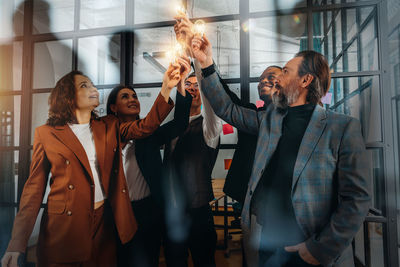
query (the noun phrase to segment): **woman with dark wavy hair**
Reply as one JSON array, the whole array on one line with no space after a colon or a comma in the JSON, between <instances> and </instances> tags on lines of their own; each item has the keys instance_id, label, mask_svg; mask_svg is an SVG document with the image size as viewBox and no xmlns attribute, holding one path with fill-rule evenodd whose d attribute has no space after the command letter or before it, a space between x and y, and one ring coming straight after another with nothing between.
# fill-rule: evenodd
<instances>
[{"instance_id":1,"label":"woman with dark wavy hair","mask_svg":"<svg viewBox=\"0 0 400 267\"><path fill-rule=\"evenodd\" d=\"M30 175L26 182L21 198L19 211L15 218L11 241L2 260L2 266L17 266L18 259L25 250L43 200L44 193L49 180L50 190L41 222L37 251L38 259L38 266L101 266L108 267L116 265L116 233L123 244L131 240L137 229L137 223L133 214L123 168L120 147L121 138L125 140L145 138L154 132L172 109L173 104L168 95L181 79L180 64L170 65L165 75L162 88L150 112L144 119L121 123L115 116L97 117L94 110L99 104L99 92L88 77L77 71L70 72L58 81L49 98L49 117L46 124L35 129L35 134Z\"/></svg>"}]
</instances>

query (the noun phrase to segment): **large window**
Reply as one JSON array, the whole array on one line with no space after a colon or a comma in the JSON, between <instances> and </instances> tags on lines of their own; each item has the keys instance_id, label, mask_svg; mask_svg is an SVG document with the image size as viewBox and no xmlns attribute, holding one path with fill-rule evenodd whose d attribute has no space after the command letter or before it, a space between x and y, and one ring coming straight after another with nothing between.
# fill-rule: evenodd
<instances>
[{"instance_id":1,"label":"large window","mask_svg":"<svg viewBox=\"0 0 400 267\"><path fill-rule=\"evenodd\" d=\"M101 103L97 109L100 115L106 115L105 106L110 89L121 83L133 85L137 92L142 108L140 116L145 117L160 89L163 74L168 65L166 53L176 43L173 28L177 4L186 6L188 15L195 20L201 18L207 22L207 33L213 45L214 60L221 74L233 91L245 101L257 103L258 99L257 87L258 77L268 65L283 65L299 51L313 49L322 53L328 60L332 73L332 80L329 92L332 96L331 103L325 103L325 108L353 116L360 120L363 134L371 160L370 172L373 178L373 206L365 224L355 241L356 255L359 263L368 266L389 266L396 261L397 240L388 237L398 231L390 223L400 206L399 188L400 138L400 5L398 0L371 0L367 1L341 0L295 0L287 1L265 0L145 0L2 0L0 6L0 146L0 220L1 230L0 255L4 253L21 191L28 176L34 129L47 121L48 95L58 79L71 70L81 70L91 78L100 91ZM237 129L230 129L221 135L221 144L213 178L225 178L237 141ZM378 254L373 254L376 247L384 247ZM394 118L389 124L385 118ZM393 202L397 198L397 209ZM396 126L393 133L392 124Z\"/></svg>"}]
</instances>

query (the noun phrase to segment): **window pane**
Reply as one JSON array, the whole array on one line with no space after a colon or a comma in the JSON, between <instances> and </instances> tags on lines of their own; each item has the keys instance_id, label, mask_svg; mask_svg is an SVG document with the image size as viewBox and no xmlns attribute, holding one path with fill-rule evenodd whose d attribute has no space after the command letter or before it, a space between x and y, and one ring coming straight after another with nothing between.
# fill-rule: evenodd
<instances>
[{"instance_id":1,"label":"window pane","mask_svg":"<svg viewBox=\"0 0 400 267\"><path fill-rule=\"evenodd\" d=\"M251 83L250 86L250 101L248 102L255 104L260 100L258 90L258 83ZM261 72L259 76L261 76L262 72Z\"/></svg>"},{"instance_id":2,"label":"window pane","mask_svg":"<svg viewBox=\"0 0 400 267\"><path fill-rule=\"evenodd\" d=\"M384 255L383 228L383 224L381 223L369 223L368 226L369 237L370 243L371 267L378 267L385 266L384 259Z\"/></svg>"},{"instance_id":3,"label":"window pane","mask_svg":"<svg viewBox=\"0 0 400 267\"><path fill-rule=\"evenodd\" d=\"M372 191L372 206L380 211L384 211L385 203L384 179L384 166L382 149L368 149L370 155L371 163Z\"/></svg>"},{"instance_id":4,"label":"window pane","mask_svg":"<svg viewBox=\"0 0 400 267\"><path fill-rule=\"evenodd\" d=\"M379 81L378 77L365 77L362 79L362 83L355 94L346 100L346 106L345 113L356 118L360 120L362 128L362 132L366 143L371 142L378 142L382 141L381 122L380 94L379 85Z\"/></svg>"},{"instance_id":5,"label":"window pane","mask_svg":"<svg viewBox=\"0 0 400 267\"><path fill-rule=\"evenodd\" d=\"M348 49L345 51L344 56L345 60L344 71L347 72L355 72L359 70L358 63L358 57L359 59L358 52L358 43L356 39L355 39Z\"/></svg>"},{"instance_id":6,"label":"window pane","mask_svg":"<svg viewBox=\"0 0 400 267\"><path fill-rule=\"evenodd\" d=\"M308 6L307 5L307 1L305 0L289 0L284 1L268 0L250 0L250 12L267 11L276 10L281 9L290 11L291 10L295 8L304 7Z\"/></svg>"},{"instance_id":7,"label":"window pane","mask_svg":"<svg viewBox=\"0 0 400 267\"><path fill-rule=\"evenodd\" d=\"M58 80L63 76L72 70L72 40L61 40L59 41L55 41L36 43L34 45L34 53L33 86L34 89L45 88L53 88Z\"/></svg>"},{"instance_id":8,"label":"window pane","mask_svg":"<svg viewBox=\"0 0 400 267\"><path fill-rule=\"evenodd\" d=\"M389 59L390 69L391 89L391 96L393 96L400 95L400 28L396 30L389 37Z\"/></svg>"},{"instance_id":9,"label":"window pane","mask_svg":"<svg viewBox=\"0 0 400 267\"><path fill-rule=\"evenodd\" d=\"M142 0L134 0L134 24L142 23L146 23L162 21L171 21L177 12L177 7L182 5L182 0L156 0L152 1Z\"/></svg>"},{"instance_id":10,"label":"window pane","mask_svg":"<svg viewBox=\"0 0 400 267\"><path fill-rule=\"evenodd\" d=\"M356 9L344 9L346 10L342 10L342 12L346 12L346 34L347 42L348 42L354 37L357 32L356 15Z\"/></svg>"},{"instance_id":11,"label":"window pane","mask_svg":"<svg viewBox=\"0 0 400 267\"><path fill-rule=\"evenodd\" d=\"M140 104L141 108L139 116L141 117L139 118L144 118L148 113L153 105L157 97L160 92L161 88L135 88ZM174 95L175 97L175 93L171 92L171 96Z\"/></svg>"},{"instance_id":12,"label":"window pane","mask_svg":"<svg viewBox=\"0 0 400 267\"><path fill-rule=\"evenodd\" d=\"M277 65L282 66L298 52L303 50L307 50L307 39L306 14L293 14L295 15L290 15L271 17L256 19L251 19L249 23L250 31L250 75L253 77L260 75L265 68L270 65Z\"/></svg>"},{"instance_id":13,"label":"window pane","mask_svg":"<svg viewBox=\"0 0 400 267\"><path fill-rule=\"evenodd\" d=\"M212 172L211 177L214 179L222 179L226 178L230 165L232 159L234 154L235 149L219 149L219 150L214 168Z\"/></svg>"},{"instance_id":14,"label":"window pane","mask_svg":"<svg viewBox=\"0 0 400 267\"><path fill-rule=\"evenodd\" d=\"M135 83L156 82L161 82L165 71L169 63L165 55L167 51L169 51L175 42L175 34L172 27L165 27L159 28L137 30L135 31L134 40L134 70L133 77Z\"/></svg>"},{"instance_id":15,"label":"window pane","mask_svg":"<svg viewBox=\"0 0 400 267\"><path fill-rule=\"evenodd\" d=\"M364 23L364 22L371 13L373 12L374 8L375 7L367 7L365 8L361 8L360 11L360 25Z\"/></svg>"},{"instance_id":16,"label":"window pane","mask_svg":"<svg viewBox=\"0 0 400 267\"><path fill-rule=\"evenodd\" d=\"M168 66L169 62L166 56L166 52L171 50L175 43L175 34L171 26L162 28L144 29L135 31L134 46L134 71L133 75L135 83L161 82L165 71ZM240 34L238 21L227 21L229 22L208 23L206 29L206 33L213 46L214 56L215 63L219 69L220 73L223 78L236 78L240 76L240 60L239 51L240 41L239 34Z\"/></svg>"},{"instance_id":17,"label":"window pane","mask_svg":"<svg viewBox=\"0 0 400 267\"><path fill-rule=\"evenodd\" d=\"M21 96L1 96L0 99L0 147L19 146L20 124L20 118Z\"/></svg>"},{"instance_id":18,"label":"window pane","mask_svg":"<svg viewBox=\"0 0 400 267\"><path fill-rule=\"evenodd\" d=\"M375 20L371 20L368 24L366 28L361 32L361 43L362 59L361 57L362 65L362 70L367 71L373 70L377 70L379 69L378 62L378 50L377 37L375 29Z\"/></svg>"},{"instance_id":19,"label":"window pane","mask_svg":"<svg viewBox=\"0 0 400 267\"><path fill-rule=\"evenodd\" d=\"M114 1L106 0L81 0L80 21L80 28L85 29L103 27L109 27L114 26L125 25L125 0L112 0ZM150 1L146 3L151 3Z\"/></svg>"},{"instance_id":20,"label":"window pane","mask_svg":"<svg viewBox=\"0 0 400 267\"><path fill-rule=\"evenodd\" d=\"M108 97L112 89L99 89L99 105L96 109L97 113L100 117L108 115L107 114L107 103Z\"/></svg>"},{"instance_id":21,"label":"window pane","mask_svg":"<svg viewBox=\"0 0 400 267\"><path fill-rule=\"evenodd\" d=\"M5 38L10 38L14 36L19 36L23 35L24 7L24 0L2 0L0 7L0 26L1 24L0 33L0 39Z\"/></svg>"},{"instance_id":22,"label":"window pane","mask_svg":"<svg viewBox=\"0 0 400 267\"><path fill-rule=\"evenodd\" d=\"M22 42L15 42L11 43L6 43L0 44L0 91L12 91L10 90L16 91L21 90L22 76Z\"/></svg>"},{"instance_id":23,"label":"window pane","mask_svg":"<svg viewBox=\"0 0 400 267\"><path fill-rule=\"evenodd\" d=\"M207 17L220 15L235 14L239 14L239 0L221 0L217 1L213 0L203 0L199 1L193 0L188 0L187 9L188 14L192 18L203 17Z\"/></svg>"},{"instance_id":24,"label":"window pane","mask_svg":"<svg viewBox=\"0 0 400 267\"><path fill-rule=\"evenodd\" d=\"M39 94L33 94L32 101L32 112L31 119L32 123L31 128L31 144L33 144L33 141L35 128L45 124L48 118L48 108L49 110L48 102L48 98L50 94L51 93L41 93Z\"/></svg>"},{"instance_id":25,"label":"window pane","mask_svg":"<svg viewBox=\"0 0 400 267\"><path fill-rule=\"evenodd\" d=\"M113 36L97 36L78 39L78 55L80 60L78 64L78 69L82 70L92 81L95 84L120 84L120 48L121 44L120 39L120 35L115 35Z\"/></svg>"},{"instance_id":26,"label":"window pane","mask_svg":"<svg viewBox=\"0 0 400 267\"><path fill-rule=\"evenodd\" d=\"M341 11L337 11L339 12L335 12L335 41L336 55L340 55L339 54L342 50L342 28L341 15Z\"/></svg>"},{"instance_id":27,"label":"window pane","mask_svg":"<svg viewBox=\"0 0 400 267\"><path fill-rule=\"evenodd\" d=\"M9 242L11 238L12 228L14 220L15 214L16 216L17 208L15 207L0 207L0 237L1 235L0 244L0 252L3 256L8 246L8 242Z\"/></svg>"},{"instance_id":28,"label":"window pane","mask_svg":"<svg viewBox=\"0 0 400 267\"><path fill-rule=\"evenodd\" d=\"M0 176L0 202L16 203L17 201L18 172L19 152L17 151L0 151L0 165L1 169Z\"/></svg>"},{"instance_id":29,"label":"window pane","mask_svg":"<svg viewBox=\"0 0 400 267\"><path fill-rule=\"evenodd\" d=\"M33 26L32 24L34 34L41 33L57 32L68 31L72 31L74 28L74 1L56 0L49 0L45 1L41 0L34 0L33 3Z\"/></svg>"}]
</instances>

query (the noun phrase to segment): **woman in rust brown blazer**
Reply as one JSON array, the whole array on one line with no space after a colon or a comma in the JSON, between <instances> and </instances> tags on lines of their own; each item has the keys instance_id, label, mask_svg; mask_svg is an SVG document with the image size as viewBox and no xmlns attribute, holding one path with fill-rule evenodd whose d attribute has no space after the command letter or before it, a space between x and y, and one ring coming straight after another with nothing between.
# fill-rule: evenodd
<instances>
[{"instance_id":1,"label":"woman in rust brown blazer","mask_svg":"<svg viewBox=\"0 0 400 267\"><path fill-rule=\"evenodd\" d=\"M116 266L115 228L123 244L132 239L137 227L131 207L122 165L120 147L120 137L124 139L135 139L144 138L154 132L172 109L173 104L169 96L171 89L180 81L180 66L176 64L169 67L164 77L162 89L148 115L144 119L126 123L119 123L115 116L97 117L93 110L99 105L99 94L88 77L77 71L70 72L58 81L49 98L49 117L46 125L36 128L35 132L32 161L30 169L30 175L24 187L20 202L20 209L15 219L11 239L7 251L2 260L2 266L17 266L17 259L25 250L40 208L50 173L50 191L41 222L37 252L39 266Z\"/></svg>"}]
</instances>

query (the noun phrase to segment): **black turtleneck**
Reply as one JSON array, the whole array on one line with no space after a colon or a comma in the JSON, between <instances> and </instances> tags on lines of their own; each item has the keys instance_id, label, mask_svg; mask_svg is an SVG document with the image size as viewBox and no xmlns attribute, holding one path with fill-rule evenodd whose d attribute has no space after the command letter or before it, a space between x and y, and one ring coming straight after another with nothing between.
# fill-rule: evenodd
<instances>
[{"instance_id":1,"label":"black turtleneck","mask_svg":"<svg viewBox=\"0 0 400 267\"><path fill-rule=\"evenodd\" d=\"M257 220L263 227L261 240L261 244L264 249L273 249L289 245L294 245L304 241L304 236L296 221L291 200L291 191L293 175L295 165L299 148L306 129L308 125L315 106L314 104L307 104L301 106L289 107L282 126L282 134L275 151L257 187L252 203L252 210L257 216Z\"/></svg>"}]
</instances>

